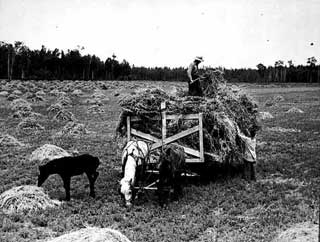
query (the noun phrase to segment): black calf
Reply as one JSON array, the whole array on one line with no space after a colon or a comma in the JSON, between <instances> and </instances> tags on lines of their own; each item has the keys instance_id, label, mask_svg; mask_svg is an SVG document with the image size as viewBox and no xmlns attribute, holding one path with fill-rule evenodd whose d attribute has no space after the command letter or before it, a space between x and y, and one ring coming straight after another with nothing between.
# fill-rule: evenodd
<instances>
[{"instance_id":1,"label":"black calf","mask_svg":"<svg viewBox=\"0 0 320 242\"><path fill-rule=\"evenodd\" d=\"M164 151L160 154L159 163L160 166L159 169L158 196L159 202L162 207L171 197L173 195L172 199L177 199L182 193L182 179L181 175L185 170L185 154L183 148L173 145L169 145L164 148Z\"/></svg>"},{"instance_id":2,"label":"black calf","mask_svg":"<svg viewBox=\"0 0 320 242\"><path fill-rule=\"evenodd\" d=\"M90 184L90 196L95 198L94 184L99 174L96 170L100 163L99 159L88 154L72 157L65 157L52 160L46 164L39 167L40 173L38 177L38 186L41 186L45 181L51 174L59 174L63 180L66 193L66 200L69 201L70 199L70 181L72 176L80 175L81 174L86 173Z\"/></svg>"}]
</instances>

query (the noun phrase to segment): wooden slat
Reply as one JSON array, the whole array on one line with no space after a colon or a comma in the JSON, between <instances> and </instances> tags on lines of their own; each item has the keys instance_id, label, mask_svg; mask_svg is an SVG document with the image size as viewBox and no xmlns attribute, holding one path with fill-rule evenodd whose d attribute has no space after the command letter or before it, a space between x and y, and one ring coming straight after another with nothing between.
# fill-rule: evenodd
<instances>
[{"instance_id":1,"label":"wooden slat","mask_svg":"<svg viewBox=\"0 0 320 242\"><path fill-rule=\"evenodd\" d=\"M174 120L179 119L190 120L194 120L199 118L199 115L197 114L184 114L186 115L179 114L181 115L173 114L169 114L171 115L167 115L167 120Z\"/></svg>"},{"instance_id":2,"label":"wooden slat","mask_svg":"<svg viewBox=\"0 0 320 242\"><path fill-rule=\"evenodd\" d=\"M130 116L127 116L127 142L129 142L131 138L131 126L130 128L131 125Z\"/></svg>"},{"instance_id":3,"label":"wooden slat","mask_svg":"<svg viewBox=\"0 0 320 242\"><path fill-rule=\"evenodd\" d=\"M157 143L157 142L161 142L161 139L159 139L149 134L147 134L132 128L131 131L132 135L139 136L137 137L143 138L150 141Z\"/></svg>"},{"instance_id":4,"label":"wooden slat","mask_svg":"<svg viewBox=\"0 0 320 242\"><path fill-rule=\"evenodd\" d=\"M165 102L161 102L161 108L162 124L162 142L166 137L166 131L167 133L166 124L166 104Z\"/></svg>"},{"instance_id":5,"label":"wooden slat","mask_svg":"<svg viewBox=\"0 0 320 242\"><path fill-rule=\"evenodd\" d=\"M198 158L187 158L186 161L186 163L204 163Z\"/></svg>"},{"instance_id":6,"label":"wooden slat","mask_svg":"<svg viewBox=\"0 0 320 242\"><path fill-rule=\"evenodd\" d=\"M200 152L194 149L190 148L177 144L174 145L178 145L176 146L183 148L186 154L192 155L196 157L200 157Z\"/></svg>"},{"instance_id":7,"label":"wooden slat","mask_svg":"<svg viewBox=\"0 0 320 242\"><path fill-rule=\"evenodd\" d=\"M204 162L204 153L203 138L203 114L201 113L199 113L199 140L200 154L200 158L201 162Z\"/></svg>"},{"instance_id":8,"label":"wooden slat","mask_svg":"<svg viewBox=\"0 0 320 242\"><path fill-rule=\"evenodd\" d=\"M131 121L134 122L140 121L143 120L139 117L135 116L131 116ZM160 116L158 117L147 118L150 120L157 121L157 120L161 120L161 117Z\"/></svg>"},{"instance_id":9,"label":"wooden slat","mask_svg":"<svg viewBox=\"0 0 320 242\"><path fill-rule=\"evenodd\" d=\"M166 119L169 120L183 119L186 120L197 120L199 116L198 114L179 114L181 115L175 114L167 114L167 115ZM131 121L134 122L141 121L142 119L140 117L136 116L131 116ZM156 121L161 119L161 117L151 117L153 118L148 118L148 119Z\"/></svg>"},{"instance_id":10,"label":"wooden slat","mask_svg":"<svg viewBox=\"0 0 320 242\"><path fill-rule=\"evenodd\" d=\"M186 136L196 132L199 130L199 126L195 126L187 130L181 132L177 134L163 140L163 142L158 142L154 144L152 144L151 149L152 150L156 149L163 145L171 143Z\"/></svg>"},{"instance_id":11,"label":"wooden slat","mask_svg":"<svg viewBox=\"0 0 320 242\"><path fill-rule=\"evenodd\" d=\"M218 157L218 155L207 152L204 152L204 154L210 156L217 162L223 163L222 162L222 161L220 157L219 155Z\"/></svg>"}]
</instances>

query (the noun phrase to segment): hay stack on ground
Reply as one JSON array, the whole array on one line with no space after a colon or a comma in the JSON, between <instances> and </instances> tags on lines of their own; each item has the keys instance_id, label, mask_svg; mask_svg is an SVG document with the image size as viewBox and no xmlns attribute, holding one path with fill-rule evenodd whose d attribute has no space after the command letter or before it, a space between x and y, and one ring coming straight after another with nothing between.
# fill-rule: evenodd
<instances>
[{"instance_id":1,"label":"hay stack on ground","mask_svg":"<svg viewBox=\"0 0 320 242\"><path fill-rule=\"evenodd\" d=\"M63 106L70 106L72 105L72 101L68 96L64 95L63 95L59 97L57 101L57 103L59 103Z\"/></svg>"},{"instance_id":2,"label":"hay stack on ground","mask_svg":"<svg viewBox=\"0 0 320 242\"><path fill-rule=\"evenodd\" d=\"M6 134L2 136L0 136L0 147L12 147L16 146L17 147L22 147L26 145L20 142L14 137L10 135Z\"/></svg>"},{"instance_id":3,"label":"hay stack on ground","mask_svg":"<svg viewBox=\"0 0 320 242\"><path fill-rule=\"evenodd\" d=\"M295 107L290 108L287 112L286 110L286 113L303 113L305 112L300 109Z\"/></svg>"},{"instance_id":4,"label":"hay stack on ground","mask_svg":"<svg viewBox=\"0 0 320 242\"><path fill-rule=\"evenodd\" d=\"M36 119L30 117L26 117L28 118L24 118L19 124L18 123L17 130L24 132L29 132L40 131L46 129L43 126L38 123Z\"/></svg>"},{"instance_id":5,"label":"hay stack on ground","mask_svg":"<svg viewBox=\"0 0 320 242\"><path fill-rule=\"evenodd\" d=\"M45 99L43 95L39 95L37 94L38 92L36 93L30 93L27 95L27 99L33 102L40 102L45 101Z\"/></svg>"},{"instance_id":6,"label":"hay stack on ground","mask_svg":"<svg viewBox=\"0 0 320 242\"><path fill-rule=\"evenodd\" d=\"M74 90L71 94L77 96L83 95L83 92L79 89Z\"/></svg>"},{"instance_id":7,"label":"hay stack on ground","mask_svg":"<svg viewBox=\"0 0 320 242\"><path fill-rule=\"evenodd\" d=\"M58 90L58 89L55 88L49 92L51 95L55 96L59 96L66 95L66 93Z\"/></svg>"},{"instance_id":8,"label":"hay stack on ground","mask_svg":"<svg viewBox=\"0 0 320 242\"><path fill-rule=\"evenodd\" d=\"M262 120L273 119L274 118L272 114L268 112L259 112L259 118Z\"/></svg>"},{"instance_id":9,"label":"hay stack on ground","mask_svg":"<svg viewBox=\"0 0 320 242\"><path fill-rule=\"evenodd\" d=\"M31 104L27 101L21 98L17 99L16 99L11 102L10 107L12 111L32 111Z\"/></svg>"},{"instance_id":10,"label":"hay stack on ground","mask_svg":"<svg viewBox=\"0 0 320 242\"><path fill-rule=\"evenodd\" d=\"M7 96L7 100L10 101L12 101L19 98L19 96L14 94L9 94L11 95Z\"/></svg>"},{"instance_id":11,"label":"hay stack on ground","mask_svg":"<svg viewBox=\"0 0 320 242\"><path fill-rule=\"evenodd\" d=\"M265 106L271 106L276 105L276 104L285 100L283 96L279 95L275 96L274 96L270 98L265 102Z\"/></svg>"},{"instance_id":12,"label":"hay stack on ground","mask_svg":"<svg viewBox=\"0 0 320 242\"><path fill-rule=\"evenodd\" d=\"M27 111L19 110L20 111L16 111L13 115L13 118L16 118L21 119L26 118L39 119L43 118L43 115L39 113L36 113L31 111Z\"/></svg>"},{"instance_id":13,"label":"hay stack on ground","mask_svg":"<svg viewBox=\"0 0 320 242\"><path fill-rule=\"evenodd\" d=\"M76 119L73 114L73 113L67 110L61 109L63 110L61 110L54 116L54 120L59 121L75 121Z\"/></svg>"},{"instance_id":14,"label":"hay stack on ground","mask_svg":"<svg viewBox=\"0 0 320 242\"><path fill-rule=\"evenodd\" d=\"M249 131L256 131L260 128L258 124L257 115L257 104L245 93L239 89L234 89L226 85L221 73L209 72L205 75L205 82L203 85L205 93L205 97L184 96L185 97L170 96L165 91L158 89L148 89L126 97L119 102L123 110L120 120L117 127L117 131L124 135L126 131L125 117L129 115L139 116L142 121L131 124L133 128L137 129L161 138L161 117L160 106L161 102L167 102L167 114L186 114L203 113L204 151L218 155L220 161L233 164L238 164L242 162L242 145L236 138L237 130L236 132L237 125L244 134L249 135ZM198 124L198 121L183 120L179 119L169 124L168 133L168 137ZM198 134L194 134L180 140L179 143L192 148L199 149ZM214 161L217 156L207 156L205 161Z\"/></svg>"},{"instance_id":15,"label":"hay stack on ground","mask_svg":"<svg viewBox=\"0 0 320 242\"><path fill-rule=\"evenodd\" d=\"M7 91L0 91L0 97L7 97L9 94Z\"/></svg>"},{"instance_id":16,"label":"hay stack on ground","mask_svg":"<svg viewBox=\"0 0 320 242\"><path fill-rule=\"evenodd\" d=\"M98 105L93 105L89 107L88 106L88 111L89 113L98 114L106 112L102 109L102 107Z\"/></svg>"},{"instance_id":17,"label":"hay stack on ground","mask_svg":"<svg viewBox=\"0 0 320 242\"><path fill-rule=\"evenodd\" d=\"M63 108L61 104L59 103L54 103L56 104L52 104L49 108L48 106L47 110L49 113L50 114L56 114L62 110L63 110Z\"/></svg>"},{"instance_id":18,"label":"hay stack on ground","mask_svg":"<svg viewBox=\"0 0 320 242\"><path fill-rule=\"evenodd\" d=\"M311 222L306 222L304 223L300 223L279 234L272 242L316 242L318 241L319 225L310 223Z\"/></svg>"},{"instance_id":19,"label":"hay stack on ground","mask_svg":"<svg viewBox=\"0 0 320 242\"><path fill-rule=\"evenodd\" d=\"M103 99L107 97L101 92L97 90L92 94L92 98L95 99Z\"/></svg>"},{"instance_id":20,"label":"hay stack on ground","mask_svg":"<svg viewBox=\"0 0 320 242\"><path fill-rule=\"evenodd\" d=\"M267 131L276 132L284 133L289 132L293 132L293 133L297 132L301 132L301 130L292 128L275 127L274 127L267 127L266 129Z\"/></svg>"},{"instance_id":21,"label":"hay stack on ground","mask_svg":"<svg viewBox=\"0 0 320 242\"><path fill-rule=\"evenodd\" d=\"M92 105L103 106L103 104L101 100L96 98L92 98L94 99L88 99L84 102L86 102L86 104Z\"/></svg>"},{"instance_id":22,"label":"hay stack on ground","mask_svg":"<svg viewBox=\"0 0 320 242\"><path fill-rule=\"evenodd\" d=\"M19 90L15 90L11 93L18 96L21 96L23 93Z\"/></svg>"},{"instance_id":23,"label":"hay stack on ground","mask_svg":"<svg viewBox=\"0 0 320 242\"><path fill-rule=\"evenodd\" d=\"M116 230L108 228L102 228L91 227L87 228L84 228L77 231L72 232L47 241L48 242L66 242L64 241L73 242L130 242L130 240L124 235L120 232Z\"/></svg>"},{"instance_id":24,"label":"hay stack on ground","mask_svg":"<svg viewBox=\"0 0 320 242\"><path fill-rule=\"evenodd\" d=\"M68 136L79 137L85 134L88 134L89 132L84 124L80 123L75 123L77 122L70 121L65 125L61 131L56 134L58 136Z\"/></svg>"},{"instance_id":25,"label":"hay stack on ground","mask_svg":"<svg viewBox=\"0 0 320 242\"><path fill-rule=\"evenodd\" d=\"M0 208L4 213L9 214L22 212L27 214L36 211L59 206L62 203L56 200L51 200L47 194L46 195L42 188L35 186L26 185L24 186L18 186L4 192L0 195Z\"/></svg>"},{"instance_id":26,"label":"hay stack on ground","mask_svg":"<svg viewBox=\"0 0 320 242\"><path fill-rule=\"evenodd\" d=\"M35 151L34 150L30 156L29 161L38 163L39 165L43 165L52 160L64 157L71 156L71 154L65 150L57 146L50 144L46 144L38 148Z\"/></svg>"}]
</instances>

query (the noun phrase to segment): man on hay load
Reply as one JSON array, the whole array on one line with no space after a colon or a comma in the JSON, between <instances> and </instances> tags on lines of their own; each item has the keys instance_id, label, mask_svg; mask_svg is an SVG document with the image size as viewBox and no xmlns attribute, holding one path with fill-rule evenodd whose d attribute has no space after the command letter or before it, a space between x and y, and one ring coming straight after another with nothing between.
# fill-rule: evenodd
<instances>
[{"instance_id":1,"label":"man on hay load","mask_svg":"<svg viewBox=\"0 0 320 242\"><path fill-rule=\"evenodd\" d=\"M200 80L201 79L200 77L198 69L198 65L202 62L203 62L203 58L198 56L199 57L195 57L194 61L189 65L187 72L189 80L188 85L189 91L189 95L192 96L203 96L202 87L201 89Z\"/></svg>"}]
</instances>

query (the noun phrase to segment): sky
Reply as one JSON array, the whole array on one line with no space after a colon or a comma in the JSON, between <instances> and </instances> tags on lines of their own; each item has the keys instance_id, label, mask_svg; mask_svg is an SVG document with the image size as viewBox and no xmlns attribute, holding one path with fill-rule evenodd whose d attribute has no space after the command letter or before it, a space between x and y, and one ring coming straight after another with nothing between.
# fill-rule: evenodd
<instances>
[{"instance_id":1,"label":"sky","mask_svg":"<svg viewBox=\"0 0 320 242\"><path fill-rule=\"evenodd\" d=\"M228 68L255 68L257 64L272 65L278 60L288 61L292 59L294 64L306 64L307 58L313 56L320 61L320 0L188 0L12 0L0 0L0 40L9 43L16 41L23 41L30 49L40 49L43 44L50 49L58 48L63 50L74 49L78 46L83 46L82 54L94 54L104 60L114 53L119 61L126 59L131 65L152 67L156 66L185 67L189 65L195 56L203 56L204 60L203 65L215 67L220 66Z\"/></svg>"}]
</instances>

